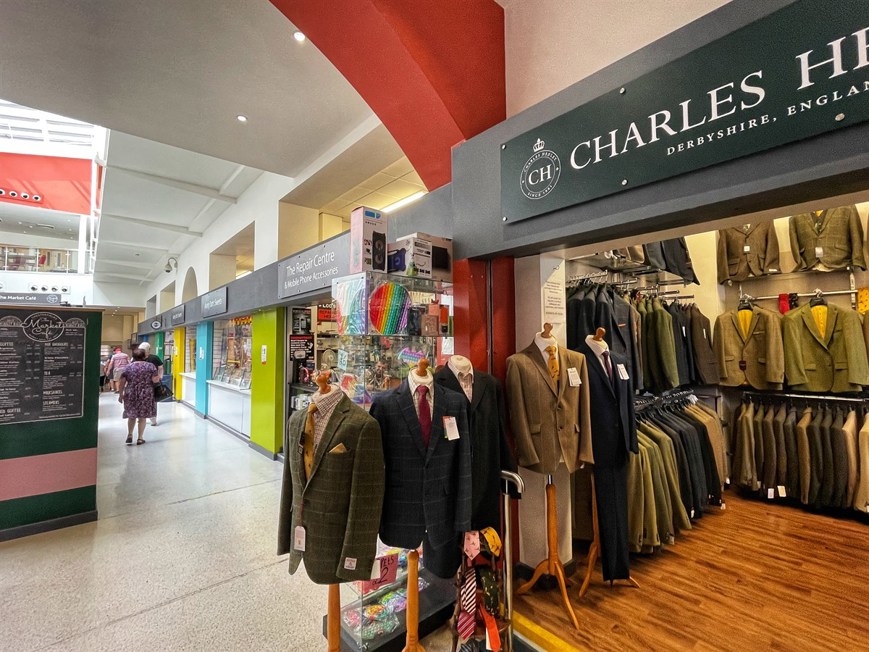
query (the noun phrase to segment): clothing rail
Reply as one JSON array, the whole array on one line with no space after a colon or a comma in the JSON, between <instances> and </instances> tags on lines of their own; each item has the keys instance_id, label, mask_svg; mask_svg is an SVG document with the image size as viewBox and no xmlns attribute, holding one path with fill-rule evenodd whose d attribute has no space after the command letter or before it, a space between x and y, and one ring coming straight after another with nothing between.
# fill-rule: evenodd
<instances>
[{"instance_id":1,"label":"clothing rail","mask_svg":"<svg viewBox=\"0 0 869 652\"><path fill-rule=\"evenodd\" d=\"M804 400L810 400L822 402L828 402L833 401L865 404L869 403L869 397L840 397L836 396L775 392L744 391L743 396L762 398L780 398Z\"/></svg>"},{"instance_id":2,"label":"clothing rail","mask_svg":"<svg viewBox=\"0 0 869 652\"><path fill-rule=\"evenodd\" d=\"M856 309L857 297L857 291L855 277L853 271L848 266L849 286L849 290L837 290L826 292L816 289L810 293L783 293L801 298L844 295L850 295L851 305L852 309ZM747 297L751 300L778 300L780 295L773 295L757 297L753 297L743 292L742 282L738 287L740 300Z\"/></svg>"}]
</instances>

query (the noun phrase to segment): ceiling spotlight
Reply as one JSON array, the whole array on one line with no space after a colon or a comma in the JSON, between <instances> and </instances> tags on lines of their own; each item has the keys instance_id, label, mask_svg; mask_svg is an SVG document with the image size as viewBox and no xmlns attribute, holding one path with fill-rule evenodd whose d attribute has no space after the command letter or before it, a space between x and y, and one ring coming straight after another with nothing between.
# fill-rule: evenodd
<instances>
[{"instance_id":1,"label":"ceiling spotlight","mask_svg":"<svg viewBox=\"0 0 869 652\"><path fill-rule=\"evenodd\" d=\"M32 200L33 198L33 201L37 202L41 201L41 196L39 195L33 195Z\"/></svg>"},{"instance_id":2,"label":"ceiling spotlight","mask_svg":"<svg viewBox=\"0 0 869 652\"><path fill-rule=\"evenodd\" d=\"M237 120L242 123L247 123L248 121L248 117L242 114L240 114L236 116Z\"/></svg>"},{"instance_id":3,"label":"ceiling spotlight","mask_svg":"<svg viewBox=\"0 0 869 652\"><path fill-rule=\"evenodd\" d=\"M27 200L25 199L29 199L29 194L25 192L22 192L21 194L21 198Z\"/></svg>"},{"instance_id":4,"label":"ceiling spotlight","mask_svg":"<svg viewBox=\"0 0 869 652\"><path fill-rule=\"evenodd\" d=\"M305 35L300 31L296 31L293 33L293 37L298 43L303 43L306 39Z\"/></svg>"}]
</instances>

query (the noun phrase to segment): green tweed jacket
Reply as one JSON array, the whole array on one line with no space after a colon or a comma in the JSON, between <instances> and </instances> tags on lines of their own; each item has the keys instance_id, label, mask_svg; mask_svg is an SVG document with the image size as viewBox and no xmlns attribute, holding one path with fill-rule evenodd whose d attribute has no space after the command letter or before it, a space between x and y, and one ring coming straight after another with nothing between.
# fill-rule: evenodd
<instances>
[{"instance_id":1,"label":"green tweed jacket","mask_svg":"<svg viewBox=\"0 0 869 652\"><path fill-rule=\"evenodd\" d=\"M863 386L869 385L869 364L859 316L855 311L840 308L832 304L827 306L826 332L820 334L809 303L797 309L788 312L783 318L785 371L788 382L795 390L811 392L860 392Z\"/></svg>"},{"instance_id":2,"label":"green tweed jacket","mask_svg":"<svg viewBox=\"0 0 869 652\"><path fill-rule=\"evenodd\" d=\"M307 574L316 584L330 584L370 578L376 553L376 544L383 502L385 469L380 428L376 421L344 395L334 410L314 454L313 470L309 480L305 481L302 440L307 414L304 410L297 411L290 417L284 448L285 454L279 519L278 554L290 553L289 572L294 574L303 558ZM294 536L298 527L305 529L305 551L295 550Z\"/></svg>"},{"instance_id":3,"label":"green tweed jacket","mask_svg":"<svg viewBox=\"0 0 869 652\"><path fill-rule=\"evenodd\" d=\"M820 265L828 269L841 269L848 267L866 269L866 262L864 256L864 235L861 220L855 206L851 205L823 210L817 218L811 213L804 213L790 217L789 228L792 254L797 263L796 270L813 269Z\"/></svg>"}]
</instances>

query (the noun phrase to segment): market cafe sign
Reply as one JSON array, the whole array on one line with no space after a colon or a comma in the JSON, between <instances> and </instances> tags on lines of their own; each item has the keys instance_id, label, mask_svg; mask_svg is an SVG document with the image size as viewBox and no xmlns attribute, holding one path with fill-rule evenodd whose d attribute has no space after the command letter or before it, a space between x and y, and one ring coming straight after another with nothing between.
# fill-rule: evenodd
<instances>
[{"instance_id":1,"label":"market cafe sign","mask_svg":"<svg viewBox=\"0 0 869 652\"><path fill-rule=\"evenodd\" d=\"M800 0L633 81L501 145L501 205L504 222L521 220L866 121L869 117L869 2L865 0Z\"/></svg>"}]
</instances>

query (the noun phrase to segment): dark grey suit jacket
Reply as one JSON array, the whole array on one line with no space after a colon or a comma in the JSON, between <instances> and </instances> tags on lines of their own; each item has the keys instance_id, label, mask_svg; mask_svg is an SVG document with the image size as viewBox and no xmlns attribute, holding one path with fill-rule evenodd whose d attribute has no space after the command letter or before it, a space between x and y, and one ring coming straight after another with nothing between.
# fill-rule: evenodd
<instances>
[{"instance_id":1,"label":"dark grey suit jacket","mask_svg":"<svg viewBox=\"0 0 869 652\"><path fill-rule=\"evenodd\" d=\"M417 548L427 534L429 542L436 548L455 540L457 534L471 529L471 442L468 421L466 397L435 383L433 387L434 405L429 449L424 448L421 429L407 379L396 388L378 395L371 404L370 415L380 423L386 468L386 489L380 526L380 539L387 545L410 549ZM443 418L448 416L455 417L460 439L447 440Z\"/></svg>"},{"instance_id":2,"label":"dark grey suit jacket","mask_svg":"<svg viewBox=\"0 0 869 652\"><path fill-rule=\"evenodd\" d=\"M303 558L308 575L316 584L330 584L370 578L376 552L376 542L384 490L384 464L380 432L377 422L344 395L334 410L314 454L313 470L310 479L305 480L302 444L307 413L304 409L296 412L290 417L284 448L285 453L279 517L278 554L290 553L289 572L294 574ZM305 552L293 549L293 540L296 527L305 527Z\"/></svg>"}]
</instances>

